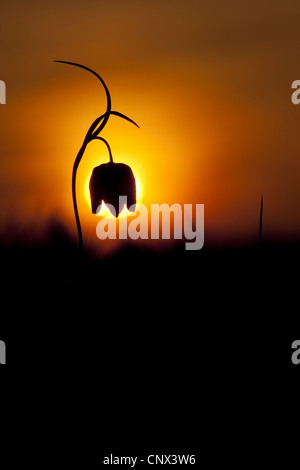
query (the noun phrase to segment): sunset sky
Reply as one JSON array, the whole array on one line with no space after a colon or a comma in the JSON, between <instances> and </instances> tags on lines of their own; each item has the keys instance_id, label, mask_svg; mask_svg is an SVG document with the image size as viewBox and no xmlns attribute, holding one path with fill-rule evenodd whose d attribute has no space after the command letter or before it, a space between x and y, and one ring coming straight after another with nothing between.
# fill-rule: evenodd
<instances>
[{"instance_id":1,"label":"sunset sky","mask_svg":"<svg viewBox=\"0 0 300 470\"><path fill-rule=\"evenodd\" d=\"M44 221L56 213L75 231L71 192L71 175L73 162L92 121L104 112L106 105L105 94L99 82L91 74L71 66L55 63L55 59L77 62L92 68L102 76L111 92L113 109L128 115L139 124L140 129L116 117L112 117L101 135L110 143L115 161L130 164L141 186L141 202L148 206L152 203L197 203L205 205L205 244L250 242L257 239L260 197L264 196L264 237L273 240L298 240L300 235L299 199L300 195L300 107L291 103L291 83L300 77L300 5L293 1L260 1L138 0L81 1L77 0L27 1L2 2L0 9L0 79L5 81L7 89L7 105L0 105L0 223L2 228L13 219L23 224ZM79 209L85 234L95 234L97 219L91 212L85 196L85 188L93 167L108 161L107 150L101 142L92 142L79 167L77 188Z\"/></svg>"}]
</instances>

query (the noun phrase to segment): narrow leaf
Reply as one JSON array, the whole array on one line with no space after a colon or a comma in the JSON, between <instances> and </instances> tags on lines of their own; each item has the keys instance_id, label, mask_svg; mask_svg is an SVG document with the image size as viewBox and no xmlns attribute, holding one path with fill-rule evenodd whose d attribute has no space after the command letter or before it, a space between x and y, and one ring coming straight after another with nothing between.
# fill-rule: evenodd
<instances>
[{"instance_id":1,"label":"narrow leaf","mask_svg":"<svg viewBox=\"0 0 300 470\"><path fill-rule=\"evenodd\" d=\"M112 114L122 118L130 122L139 128L139 126L131 119L123 114L116 111L110 111L110 114Z\"/></svg>"}]
</instances>

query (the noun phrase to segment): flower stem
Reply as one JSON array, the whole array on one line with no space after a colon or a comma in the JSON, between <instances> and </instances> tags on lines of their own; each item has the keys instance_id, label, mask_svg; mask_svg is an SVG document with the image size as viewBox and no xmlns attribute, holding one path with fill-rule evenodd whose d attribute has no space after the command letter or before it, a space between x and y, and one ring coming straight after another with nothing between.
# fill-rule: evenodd
<instances>
[{"instance_id":1,"label":"flower stem","mask_svg":"<svg viewBox=\"0 0 300 470\"><path fill-rule=\"evenodd\" d=\"M77 204L76 189L76 180L77 170L82 157L86 148L88 141L85 139L82 146L79 151L74 162L72 174L72 191L73 205L75 217L77 228L79 244L80 253L83 254L83 242L81 226L80 221Z\"/></svg>"},{"instance_id":2,"label":"flower stem","mask_svg":"<svg viewBox=\"0 0 300 470\"><path fill-rule=\"evenodd\" d=\"M104 138L100 137L96 136L98 137L94 137L94 139L97 139L102 141L106 144L109 154L110 159L110 163L113 163L113 159L111 150L110 146L106 140Z\"/></svg>"},{"instance_id":3,"label":"flower stem","mask_svg":"<svg viewBox=\"0 0 300 470\"><path fill-rule=\"evenodd\" d=\"M111 98L110 93L104 81L100 75L93 70L83 65L74 62L55 60L55 62L66 64L78 67L91 73L98 78L104 88L107 102L106 112L99 117L93 122L88 131L74 162L72 174L72 194L74 211L78 234L80 252L83 254L83 243L81 225L78 211L76 193L76 180L77 170L87 145L91 140L96 139L102 140L106 145L109 152L110 162L113 163L113 161L111 149L107 141L98 135L104 128L111 114L118 116L130 122L139 127L134 121L121 113L111 110Z\"/></svg>"},{"instance_id":4,"label":"flower stem","mask_svg":"<svg viewBox=\"0 0 300 470\"><path fill-rule=\"evenodd\" d=\"M72 174L72 194L74 211L76 222L78 234L80 252L83 254L83 244L82 233L79 215L78 210L76 194L76 179L77 171L78 167L87 145L91 138L92 131L95 129L96 125L101 124L97 130L98 134L104 128L109 118L111 110L111 99L109 91L104 81L100 75L93 70L83 65L74 62L55 60L55 62L63 63L81 68L91 73L99 79L104 88L106 95L107 102L107 106L106 113L96 120L93 124L89 130L85 139L78 153L74 162Z\"/></svg>"}]
</instances>

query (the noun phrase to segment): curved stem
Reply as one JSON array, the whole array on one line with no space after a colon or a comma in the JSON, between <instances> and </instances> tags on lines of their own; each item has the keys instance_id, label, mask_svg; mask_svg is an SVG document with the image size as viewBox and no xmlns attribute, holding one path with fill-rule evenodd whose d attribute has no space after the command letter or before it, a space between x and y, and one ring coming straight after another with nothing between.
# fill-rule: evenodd
<instances>
[{"instance_id":1,"label":"curved stem","mask_svg":"<svg viewBox=\"0 0 300 470\"><path fill-rule=\"evenodd\" d=\"M72 174L72 195L74 211L76 222L78 234L80 252L83 253L83 244L82 233L79 215L78 210L76 192L76 179L77 171L78 167L87 145L90 139L92 131L97 126L100 121L101 123L97 131L99 133L103 129L107 122L109 118L111 110L111 99L109 91L104 81L101 76L91 69L83 65L77 63L66 61L54 60L57 62L75 66L83 69L88 71L97 77L100 81L104 88L106 94L107 102L107 106L106 113L96 120L92 125L92 130L88 131L86 138L84 140L83 144L78 153L74 162Z\"/></svg>"},{"instance_id":2,"label":"curved stem","mask_svg":"<svg viewBox=\"0 0 300 470\"><path fill-rule=\"evenodd\" d=\"M107 104L106 112L95 120L90 127L87 133L83 143L78 153L74 162L72 174L72 195L74 211L78 234L80 251L83 253L83 244L82 233L77 203L76 192L76 182L77 170L87 145L91 140L96 139L103 141L106 145L108 149L111 163L113 163L113 161L111 149L107 141L101 137L97 137L99 133L103 130L111 114L118 116L130 122L139 127L135 122L126 116L116 111L111 111L111 97L108 89L104 81L100 75L93 70L83 65L77 63L66 61L54 60L54 62L62 63L78 67L90 72L98 78L103 86L106 94Z\"/></svg>"},{"instance_id":3,"label":"curved stem","mask_svg":"<svg viewBox=\"0 0 300 470\"><path fill-rule=\"evenodd\" d=\"M107 141L104 138L100 137L94 137L94 139L96 139L100 140L106 144L109 154L111 164L112 162L113 164L113 159L111 150L110 146Z\"/></svg>"},{"instance_id":4,"label":"curved stem","mask_svg":"<svg viewBox=\"0 0 300 470\"><path fill-rule=\"evenodd\" d=\"M111 109L111 99L109 91L104 81L100 75L93 70L83 65L76 63L67 61L55 60L53 61L55 62L62 63L70 65L76 66L83 69L88 71L94 75L99 79L103 86L105 90L107 99L107 109L106 113L110 113Z\"/></svg>"},{"instance_id":5,"label":"curved stem","mask_svg":"<svg viewBox=\"0 0 300 470\"><path fill-rule=\"evenodd\" d=\"M94 133L94 131L99 123L105 118L106 114L103 114L94 121L90 127L87 133L87 136L85 136L91 140L96 134L97 136L96 131Z\"/></svg>"},{"instance_id":6,"label":"curved stem","mask_svg":"<svg viewBox=\"0 0 300 470\"><path fill-rule=\"evenodd\" d=\"M76 189L76 180L77 170L82 157L86 148L88 142L87 142L85 138L84 142L77 155L73 166L72 175L72 193L73 205L75 217L77 228L79 244L80 252L83 253L83 242L81 226L80 221L77 204Z\"/></svg>"}]
</instances>

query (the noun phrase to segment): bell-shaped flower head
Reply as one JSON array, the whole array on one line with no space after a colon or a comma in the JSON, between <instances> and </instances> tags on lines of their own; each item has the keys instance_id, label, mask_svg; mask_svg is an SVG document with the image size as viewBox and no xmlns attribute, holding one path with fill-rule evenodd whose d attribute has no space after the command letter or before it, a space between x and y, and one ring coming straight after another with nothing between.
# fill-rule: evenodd
<instances>
[{"instance_id":1,"label":"bell-shaped flower head","mask_svg":"<svg viewBox=\"0 0 300 470\"><path fill-rule=\"evenodd\" d=\"M128 209L134 213L136 202L136 186L134 174L129 166L123 163L108 162L108 163L100 165L94 168L91 176L89 186L91 199L92 213L96 214L98 208L101 209L102 202L114 207L115 211L114 216L117 217L123 209L126 204ZM123 206L120 206L119 201L122 201Z\"/></svg>"}]
</instances>

